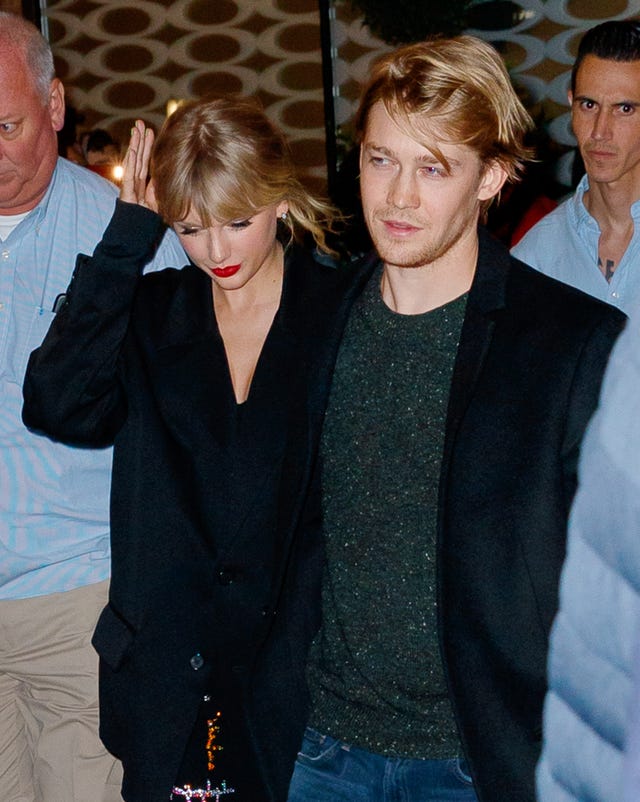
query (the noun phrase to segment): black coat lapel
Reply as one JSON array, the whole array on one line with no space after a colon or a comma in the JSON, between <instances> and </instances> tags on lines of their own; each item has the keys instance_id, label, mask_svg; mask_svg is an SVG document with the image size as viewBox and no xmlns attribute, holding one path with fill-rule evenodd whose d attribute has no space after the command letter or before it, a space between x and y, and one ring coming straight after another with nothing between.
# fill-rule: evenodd
<instances>
[{"instance_id":1,"label":"black coat lapel","mask_svg":"<svg viewBox=\"0 0 640 802\"><path fill-rule=\"evenodd\" d=\"M450 451L455 434L473 395L493 334L496 316L505 304L506 283L509 267L509 253L481 227L479 233L479 251L477 268L469 294L452 380L449 399L445 444L445 461Z\"/></svg>"},{"instance_id":2,"label":"black coat lapel","mask_svg":"<svg viewBox=\"0 0 640 802\"><path fill-rule=\"evenodd\" d=\"M182 271L178 284L164 305L152 297L148 302L158 304L154 314L156 318L151 346L156 352L149 357L154 371L153 382L158 406L173 436L186 448L197 449L211 443L212 437L222 450L231 444L229 423L234 417L235 405L224 347L215 322L210 279L199 269L191 266Z\"/></svg>"}]
</instances>

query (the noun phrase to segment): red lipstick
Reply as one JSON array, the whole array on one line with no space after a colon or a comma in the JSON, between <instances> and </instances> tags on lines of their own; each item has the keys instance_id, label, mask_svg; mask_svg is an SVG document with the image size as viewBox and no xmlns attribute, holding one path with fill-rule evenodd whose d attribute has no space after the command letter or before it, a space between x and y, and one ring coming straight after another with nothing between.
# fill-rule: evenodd
<instances>
[{"instance_id":1,"label":"red lipstick","mask_svg":"<svg viewBox=\"0 0 640 802\"><path fill-rule=\"evenodd\" d=\"M212 268L212 273L217 277L224 278L232 276L236 274L239 270L241 266L240 264L236 264L220 268Z\"/></svg>"}]
</instances>

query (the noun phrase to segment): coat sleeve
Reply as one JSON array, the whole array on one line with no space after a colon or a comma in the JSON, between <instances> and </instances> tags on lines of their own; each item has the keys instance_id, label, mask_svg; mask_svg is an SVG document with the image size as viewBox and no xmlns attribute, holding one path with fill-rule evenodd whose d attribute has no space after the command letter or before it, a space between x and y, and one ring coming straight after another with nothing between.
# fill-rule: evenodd
<instances>
[{"instance_id":1,"label":"coat sleeve","mask_svg":"<svg viewBox=\"0 0 640 802\"><path fill-rule=\"evenodd\" d=\"M66 296L42 344L30 355L23 387L23 421L28 428L70 445L101 447L112 443L126 416L127 410L126 394L120 378L120 359L129 324L132 306L143 268L162 234L163 223L156 214L138 205L118 201L113 217L92 257L79 255Z\"/></svg>"},{"instance_id":2,"label":"coat sleeve","mask_svg":"<svg viewBox=\"0 0 640 802\"><path fill-rule=\"evenodd\" d=\"M563 446L563 460L567 511L570 507L577 488L577 468L581 443L588 423L597 406L603 377L613 345L625 325L627 318L623 313L612 307L605 307L597 322L591 329L586 339L574 372L569 403L566 431Z\"/></svg>"}]
</instances>

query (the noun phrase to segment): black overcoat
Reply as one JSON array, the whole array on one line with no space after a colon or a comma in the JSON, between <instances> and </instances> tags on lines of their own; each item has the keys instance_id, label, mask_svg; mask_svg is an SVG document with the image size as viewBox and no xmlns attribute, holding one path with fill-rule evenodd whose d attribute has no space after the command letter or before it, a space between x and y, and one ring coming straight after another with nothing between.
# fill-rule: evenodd
<instances>
[{"instance_id":1,"label":"black overcoat","mask_svg":"<svg viewBox=\"0 0 640 802\"><path fill-rule=\"evenodd\" d=\"M538 272L510 256L504 247L480 227L478 263L468 299L451 385L440 483L437 537L438 617L441 652L458 729L480 802L535 802L534 772L541 746L548 636L557 607L559 577L564 557L567 519L576 487L578 450L587 424L597 404L602 377L610 351L626 319L620 311ZM342 331L347 308L374 272L378 260L373 256L353 275L334 332Z\"/></svg>"},{"instance_id":2,"label":"black overcoat","mask_svg":"<svg viewBox=\"0 0 640 802\"><path fill-rule=\"evenodd\" d=\"M295 246L287 250L281 306L265 343L240 426L223 347L213 312L210 279L194 265L142 275L142 266L161 227L160 219L144 208L118 201L116 213L93 257L80 256L66 299L42 346L31 357L24 388L24 423L71 445L94 447L114 445L111 508L112 572L109 601L98 622L93 642L100 656L100 733L105 744L124 764L123 796L127 802L157 802L168 798L204 695L211 695L223 713L219 742L237 802L283 801L307 716L304 665L307 647L318 622L322 556L316 508L305 501L312 471L313 437L319 434L321 393L314 400L313 426L308 388L324 383L337 340L327 331L342 293L334 291L340 276L334 267L321 265Z\"/></svg>"}]
</instances>

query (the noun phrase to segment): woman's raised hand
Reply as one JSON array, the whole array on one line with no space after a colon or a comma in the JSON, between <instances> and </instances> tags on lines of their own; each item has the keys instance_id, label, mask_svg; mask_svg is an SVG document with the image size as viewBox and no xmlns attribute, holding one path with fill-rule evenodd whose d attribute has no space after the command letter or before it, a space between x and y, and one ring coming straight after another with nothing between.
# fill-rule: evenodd
<instances>
[{"instance_id":1,"label":"woman's raised hand","mask_svg":"<svg viewBox=\"0 0 640 802\"><path fill-rule=\"evenodd\" d=\"M149 163L154 137L153 129L147 128L142 120L136 120L131 132L130 140L123 164L124 171L120 189L120 200L141 205L156 211L155 197L152 184L148 181Z\"/></svg>"}]
</instances>

